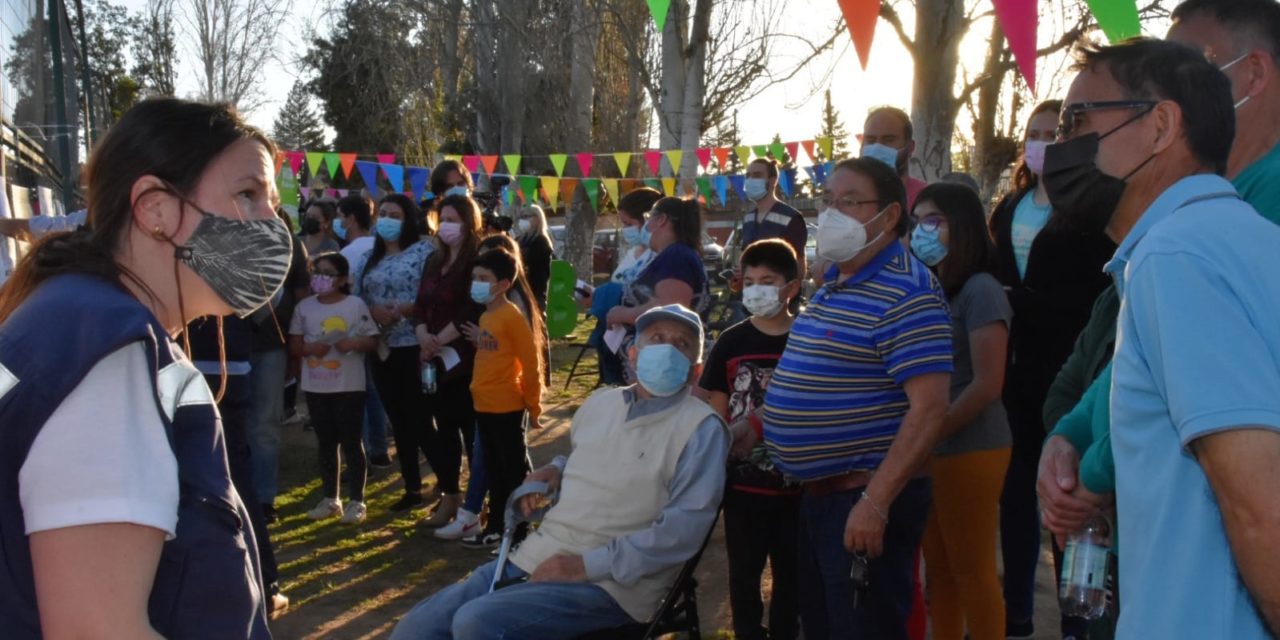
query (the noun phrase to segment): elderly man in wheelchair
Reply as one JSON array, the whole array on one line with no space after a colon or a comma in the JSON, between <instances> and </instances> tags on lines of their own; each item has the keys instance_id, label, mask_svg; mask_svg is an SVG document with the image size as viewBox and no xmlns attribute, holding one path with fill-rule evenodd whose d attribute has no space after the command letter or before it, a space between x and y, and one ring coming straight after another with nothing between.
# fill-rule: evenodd
<instances>
[{"instance_id":1,"label":"elderly man in wheelchair","mask_svg":"<svg viewBox=\"0 0 1280 640\"><path fill-rule=\"evenodd\" d=\"M479 567L465 580L444 589L415 606L396 626L391 640L511 638L568 638L648 620L657 610L683 565L699 552L717 516L725 480L725 461L731 443L727 429L713 408L688 394L700 370L704 331L698 315L678 304L652 308L637 319L638 340L630 355L640 383L631 387L606 389L591 394L574 417L571 429L572 452L531 473L510 506L527 518L558 492L558 501L546 511L539 527L505 561L509 535L498 560Z\"/></svg>"}]
</instances>

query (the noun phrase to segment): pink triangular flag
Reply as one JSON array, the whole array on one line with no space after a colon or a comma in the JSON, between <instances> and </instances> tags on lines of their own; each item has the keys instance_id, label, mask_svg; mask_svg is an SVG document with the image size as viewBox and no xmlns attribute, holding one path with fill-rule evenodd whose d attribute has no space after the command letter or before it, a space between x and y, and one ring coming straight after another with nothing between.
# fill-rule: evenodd
<instances>
[{"instance_id":1,"label":"pink triangular flag","mask_svg":"<svg viewBox=\"0 0 1280 640\"><path fill-rule=\"evenodd\" d=\"M658 176L660 172L660 166L662 155L661 151L652 150L648 150L643 153L650 172L654 176Z\"/></svg>"},{"instance_id":2,"label":"pink triangular flag","mask_svg":"<svg viewBox=\"0 0 1280 640\"><path fill-rule=\"evenodd\" d=\"M391 164L395 163L396 154L392 153L387 154L377 154L376 156L378 163L383 164Z\"/></svg>"},{"instance_id":3,"label":"pink triangular flag","mask_svg":"<svg viewBox=\"0 0 1280 640\"><path fill-rule=\"evenodd\" d=\"M798 161L799 143L797 142L790 142L783 144L793 164Z\"/></svg>"},{"instance_id":4,"label":"pink triangular flag","mask_svg":"<svg viewBox=\"0 0 1280 640\"><path fill-rule=\"evenodd\" d=\"M339 196L341 197L345 197L350 194L348 189L338 189L337 191Z\"/></svg>"},{"instance_id":5,"label":"pink triangular flag","mask_svg":"<svg viewBox=\"0 0 1280 640\"><path fill-rule=\"evenodd\" d=\"M582 177L588 177L590 174L593 162L593 154L584 152L576 154L575 157L580 167Z\"/></svg>"},{"instance_id":6,"label":"pink triangular flag","mask_svg":"<svg viewBox=\"0 0 1280 640\"><path fill-rule=\"evenodd\" d=\"M305 156L304 152L296 151L288 151L286 154L292 173L296 177L298 176Z\"/></svg>"},{"instance_id":7,"label":"pink triangular flag","mask_svg":"<svg viewBox=\"0 0 1280 640\"><path fill-rule=\"evenodd\" d=\"M694 152L701 166L704 170L708 167L711 157L711 148L699 148Z\"/></svg>"},{"instance_id":8,"label":"pink triangular flag","mask_svg":"<svg viewBox=\"0 0 1280 640\"><path fill-rule=\"evenodd\" d=\"M462 159L463 164L470 173L478 173L481 161L479 155L465 155Z\"/></svg>"},{"instance_id":9,"label":"pink triangular flag","mask_svg":"<svg viewBox=\"0 0 1280 640\"><path fill-rule=\"evenodd\" d=\"M1037 0L993 0L995 11L1018 66L1031 91L1035 94L1036 72L1036 52L1038 20Z\"/></svg>"},{"instance_id":10,"label":"pink triangular flag","mask_svg":"<svg viewBox=\"0 0 1280 640\"><path fill-rule=\"evenodd\" d=\"M310 198L311 192L311 188L307 187L300 187L299 190L303 198L306 199Z\"/></svg>"}]
</instances>

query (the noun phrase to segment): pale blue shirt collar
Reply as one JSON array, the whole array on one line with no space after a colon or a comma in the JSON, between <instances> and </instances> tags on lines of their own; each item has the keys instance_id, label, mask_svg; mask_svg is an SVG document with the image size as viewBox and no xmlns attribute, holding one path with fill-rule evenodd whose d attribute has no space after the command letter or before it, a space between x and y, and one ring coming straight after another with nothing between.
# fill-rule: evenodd
<instances>
[{"instance_id":1,"label":"pale blue shirt collar","mask_svg":"<svg viewBox=\"0 0 1280 640\"><path fill-rule=\"evenodd\" d=\"M1193 203L1222 197L1239 198L1238 193L1232 184L1224 178L1215 174L1197 174L1182 178L1163 192L1157 198L1140 217L1118 247L1112 259L1105 265L1104 270L1113 277L1119 292L1123 295L1125 269L1142 239L1155 225L1171 216L1179 209Z\"/></svg>"}]
</instances>

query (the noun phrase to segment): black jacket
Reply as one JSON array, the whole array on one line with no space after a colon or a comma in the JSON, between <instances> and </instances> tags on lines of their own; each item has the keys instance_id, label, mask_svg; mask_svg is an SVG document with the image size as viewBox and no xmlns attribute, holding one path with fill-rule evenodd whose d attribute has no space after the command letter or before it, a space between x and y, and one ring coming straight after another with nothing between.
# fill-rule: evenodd
<instances>
[{"instance_id":1,"label":"black jacket","mask_svg":"<svg viewBox=\"0 0 1280 640\"><path fill-rule=\"evenodd\" d=\"M521 239L519 242L526 278L540 309L545 312L553 252L553 248L550 241L543 234L537 234Z\"/></svg>"},{"instance_id":2,"label":"black jacket","mask_svg":"<svg viewBox=\"0 0 1280 640\"><path fill-rule=\"evenodd\" d=\"M989 223L997 251L997 277L1007 288L1014 313L1010 335L1009 366L1006 375L1004 402L1010 413L1015 431L1030 428L1043 433L1042 410L1049 387L1072 350L1074 342L1088 321L1095 299L1112 282L1102 269L1115 253L1116 246L1105 234L1083 232L1070 228L1055 211L1033 242L1028 258L1025 278L1018 273L1011 237L1015 209L1026 191L1009 194L997 204Z\"/></svg>"}]
</instances>

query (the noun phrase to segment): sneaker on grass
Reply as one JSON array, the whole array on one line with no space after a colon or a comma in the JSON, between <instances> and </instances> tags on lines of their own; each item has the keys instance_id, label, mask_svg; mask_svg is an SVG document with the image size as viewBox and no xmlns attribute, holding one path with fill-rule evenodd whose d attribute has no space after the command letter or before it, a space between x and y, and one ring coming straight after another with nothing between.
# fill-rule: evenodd
<instances>
[{"instance_id":1,"label":"sneaker on grass","mask_svg":"<svg viewBox=\"0 0 1280 640\"><path fill-rule=\"evenodd\" d=\"M365 503L360 501L349 501L345 506L342 517L340 521L344 524L357 524L362 522L366 519L367 513L367 508Z\"/></svg>"},{"instance_id":2,"label":"sneaker on grass","mask_svg":"<svg viewBox=\"0 0 1280 640\"><path fill-rule=\"evenodd\" d=\"M455 517L454 521L434 531L434 536L441 539L452 540L457 540L480 533L482 527L479 516L460 507Z\"/></svg>"},{"instance_id":3,"label":"sneaker on grass","mask_svg":"<svg viewBox=\"0 0 1280 640\"><path fill-rule=\"evenodd\" d=\"M308 512L308 518L315 520L320 520L339 515L343 512L342 504L337 498L325 498L321 499L313 509Z\"/></svg>"},{"instance_id":4,"label":"sneaker on grass","mask_svg":"<svg viewBox=\"0 0 1280 640\"><path fill-rule=\"evenodd\" d=\"M463 547L471 549L491 549L500 545L502 539L502 535L496 532L488 533L481 532L461 539L460 543Z\"/></svg>"}]
</instances>

